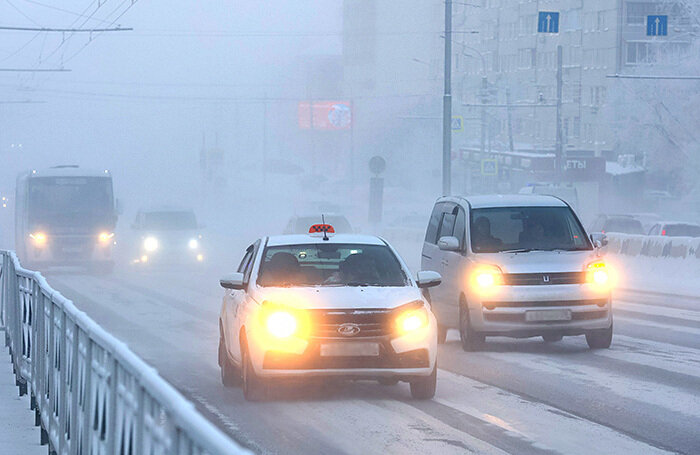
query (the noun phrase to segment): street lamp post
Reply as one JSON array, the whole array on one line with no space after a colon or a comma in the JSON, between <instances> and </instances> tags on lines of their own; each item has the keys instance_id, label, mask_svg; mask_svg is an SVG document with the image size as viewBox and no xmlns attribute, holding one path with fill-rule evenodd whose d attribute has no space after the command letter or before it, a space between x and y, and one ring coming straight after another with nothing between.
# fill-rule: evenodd
<instances>
[{"instance_id":1,"label":"street lamp post","mask_svg":"<svg viewBox=\"0 0 700 455\"><path fill-rule=\"evenodd\" d=\"M451 129L452 107L451 82L452 44L452 0L445 0L445 46L444 69L444 85L443 108L443 142L442 165L442 185L443 195L451 195Z\"/></svg>"}]
</instances>

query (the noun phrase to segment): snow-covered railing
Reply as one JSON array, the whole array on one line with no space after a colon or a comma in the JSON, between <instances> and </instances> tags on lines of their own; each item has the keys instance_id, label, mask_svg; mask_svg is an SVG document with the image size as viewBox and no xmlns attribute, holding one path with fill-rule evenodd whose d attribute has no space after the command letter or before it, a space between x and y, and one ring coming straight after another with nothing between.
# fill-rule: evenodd
<instances>
[{"instance_id":1,"label":"snow-covered railing","mask_svg":"<svg viewBox=\"0 0 700 455\"><path fill-rule=\"evenodd\" d=\"M1 262L0 277L0 322L5 326L5 343L9 346L20 395L31 393L31 405L36 414L36 425L41 425L41 443L50 445L49 453L59 454L154 455L188 455L248 453L216 428L197 411L194 406L121 342L111 335L59 293L51 288L41 274L22 268L14 252L0 251Z\"/></svg>"}]
</instances>

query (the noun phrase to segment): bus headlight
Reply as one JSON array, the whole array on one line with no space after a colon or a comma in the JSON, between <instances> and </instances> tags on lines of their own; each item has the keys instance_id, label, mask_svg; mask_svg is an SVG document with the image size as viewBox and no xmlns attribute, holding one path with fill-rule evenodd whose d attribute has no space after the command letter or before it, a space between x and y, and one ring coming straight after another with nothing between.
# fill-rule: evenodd
<instances>
[{"instance_id":1,"label":"bus headlight","mask_svg":"<svg viewBox=\"0 0 700 455\"><path fill-rule=\"evenodd\" d=\"M199 247L199 243L197 239L193 238L189 240L188 245L190 249L196 249Z\"/></svg>"},{"instance_id":2,"label":"bus headlight","mask_svg":"<svg viewBox=\"0 0 700 455\"><path fill-rule=\"evenodd\" d=\"M29 235L32 239L34 243L34 245L38 247L42 247L46 244L47 240L47 237L45 233L41 232L36 232Z\"/></svg>"},{"instance_id":3,"label":"bus headlight","mask_svg":"<svg viewBox=\"0 0 700 455\"><path fill-rule=\"evenodd\" d=\"M98 235L98 239L99 243L103 244L107 244L113 238L115 234L114 233L106 232L102 232Z\"/></svg>"},{"instance_id":4,"label":"bus headlight","mask_svg":"<svg viewBox=\"0 0 700 455\"><path fill-rule=\"evenodd\" d=\"M159 244L158 239L152 236L149 236L144 239L143 245L144 249L148 252L153 252L157 250L159 246Z\"/></svg>"}]
</instances>

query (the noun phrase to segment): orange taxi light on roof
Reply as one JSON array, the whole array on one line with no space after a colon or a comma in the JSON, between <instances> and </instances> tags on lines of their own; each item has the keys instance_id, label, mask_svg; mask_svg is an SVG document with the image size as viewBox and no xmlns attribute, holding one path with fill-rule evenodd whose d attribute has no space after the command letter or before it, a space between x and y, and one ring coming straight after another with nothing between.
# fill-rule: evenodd
<instances>
[{"instance_id":1,"label":"orange taxi light on roof","mask_svg":"<svg viewBox=\"0 0 700 455\"><path fill-rule=\"evenodd\" d=\"M328 224L315 224L310 227L309 232L310 234L317 233L335 233L334 227L332 225Z\"/></svg>"}]
</instances>

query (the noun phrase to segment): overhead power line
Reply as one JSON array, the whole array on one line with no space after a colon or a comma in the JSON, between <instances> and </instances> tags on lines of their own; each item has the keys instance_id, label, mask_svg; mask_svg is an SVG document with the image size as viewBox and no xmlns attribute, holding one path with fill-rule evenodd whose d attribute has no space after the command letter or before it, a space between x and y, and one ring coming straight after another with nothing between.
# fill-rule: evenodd
<instances>
[{"instance_id":1,"label":"overhead power line","mask_svg":"<svg viewBox=\"0 0 700 455\"><path fill-rule=\"evenodd\" d=\"M100 33L105 32L128 31L132 31L133 28L118 27L110 28L58 28L36 27L20 27L0 26L0 30L15 31L23 31L46 32L53 32L76 33L86 32L89 33L98 32Z\"/></svg>"},{"instance_id":2,"label":"overhead power line","mask_svg":"<svg viewBox=\"0 0 700 455\"><path fill-rule=\"evenodd\" d=\"M0 72L70 72L70 69L60 68L48 69L28 68L0 68Z\"/></svg>"},{"instance_id":3,"label":"overhead power line","mask_svg":"<svg viewBox=\"0 0 700 455\"><path fill-rule=\"evenodd\" d=\"M672 76L654 75L626 75L614 74L612 75L607 75L606 78L629 79L637 79L660 80L700 80L700 76L679 76L670 75Z\"/></svg>"}]
</instances>

